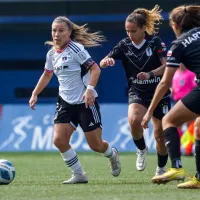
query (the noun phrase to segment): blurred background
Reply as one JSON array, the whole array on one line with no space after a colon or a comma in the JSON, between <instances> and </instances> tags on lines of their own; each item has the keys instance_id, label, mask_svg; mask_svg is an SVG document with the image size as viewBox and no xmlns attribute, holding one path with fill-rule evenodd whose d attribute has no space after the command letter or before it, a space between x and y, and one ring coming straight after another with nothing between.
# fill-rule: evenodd
<instances>
[{"instance_id":1,"label":"blurred background","mask_svg":"<svg viewBox=\"0 0 200 200\"><path fill-rule=\"evenodd\" d=\"M0 127L0 151L57 151L52 142L53 132L53 120L58 90L58 85L57 78L54 76L47 88L41 93L38 104L35 111L30 110L28 103L31 93L43 71L46 55L49 47L44 45L44 42L51 39L51 24L54 18L58 16L67 16L70 20L79 25L87 23L92 31L101 31L108 40L101 47L87 49L95 61L99 63L102 58L106 56L113 46L117 44L122 38L126 37L126 33L124 29L124 22L128 14L138 7L143 7L151 10L157 3L163 9L162 13L164 20L160 28L159 35L169 48L170 42L176 38L169 26L168 15L173 7L184 4L198 3L197 1L181 0L167 0L169 1L156 0L61 0L0 0L0 36L1 40L0 57L0 83L1 87L0 98L0 110L1 114ZM101 107L103 127L103 137L120 150L118 151L135 151L135 150L129 130L127 119L127 85L123 68L120 62L117 62L116 66L107 69L103 69L101 75L97 88L99 95L99 100ZM87 151L89 150L82 131L79 127L74 134L71 141L73 147L78 151ZM154 143L152 124L149 129L145 131L145 137L151 153L155 151L155 141ZM190 144L189 152L192 152L194 135L189 133L184 141L183 152L186 152L187 145ZM188 126L185 125L182 132L188 131Z\"/></svg>"}]
</instances>

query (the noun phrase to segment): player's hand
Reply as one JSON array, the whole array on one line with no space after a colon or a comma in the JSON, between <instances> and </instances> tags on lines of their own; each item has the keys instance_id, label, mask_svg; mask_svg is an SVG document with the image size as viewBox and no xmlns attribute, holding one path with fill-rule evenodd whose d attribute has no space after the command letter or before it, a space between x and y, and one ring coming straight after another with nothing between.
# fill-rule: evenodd
<instances>
[{"instance_id":1,"label":"player's hand","mask_svg":"<svg viewBox=\"0 0 200 200\"><path fill-rule=\"evenodd\" d=\"M29 101L29 105L32 110L35 110L35 106L37 102L37 98L38 100L37 95L32 95Z\"/></svg>"},{"instance_id":2,"label":"player's hand","mask_svg":"<svg viewBox=\"0 0 200 200\"><path fill-rule=\"evenodd\" d=\"M147 111L148 112L144 115L141 125L144 129L149 128L148 126L148 122L149 122L152 116L152 114L151 113Z\"/></svg>"},{"instance_id":3,"label":"player's hand","mask_svg":"<svg viewBox=\"0 0 200 200\"><path fill-rule=\"evenodd\" d=\"M144 72L141 72L137 74L137 78L141 80L146 80L150 78L150 75L148 73Z\"/></svg>"},{"instance_id":4,"label":"player's hand","mask_svg":"<svg viewBox=\"0 0 200 200\"><path fill-rule=\"evenodd\" d=\"M86 89L86 90L83 96L82 101L86 100L85 101L85 105L87 109L88 108L94 105L95 100L94 91L90 89Z\"/></svg>"},{"instance_id":5,"label":"player's hand","mask_svg":"<svg viewBox=\"0 0 200 200\"><path fill-rule=\"evenodd\" d=\"M102 61L103 66L105 67L110 66L114 66L115 64L115 60L112 58L104 58Z\"/></svg>"}]
</instances>

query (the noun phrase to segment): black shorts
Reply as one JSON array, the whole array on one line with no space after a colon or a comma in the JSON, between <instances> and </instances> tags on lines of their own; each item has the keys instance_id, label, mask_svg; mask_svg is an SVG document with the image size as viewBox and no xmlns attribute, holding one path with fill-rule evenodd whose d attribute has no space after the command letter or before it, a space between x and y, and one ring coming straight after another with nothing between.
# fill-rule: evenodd
<instances>
[{"instance_id":1,"label":"black shorts","mask_svg":"<svg viewBox=\"0 0 200 200\"><path fill-rule=\"evenodd\" d=\"M191 111L199 115L200 115L200 87L198 86L197 86L184 97L181 100L184 105Z\"/></svg>"},{"instance_id":2,"label":"black shorts","mask_svg":"<svg viewBox=\"0 0 200 200\"><path fill-rule=\"evenodd\" d=\"M73 105L68 103L65 101L60 97L59 96L58 100L55 113L54 122L55 124L62 123L69 123L76 129L78 125L78 123L85 133L86 132L92 131L99 127L102 127L100 109L96 98L95 103L92 107L88 108L85 107L85 103L81 104L77 104Z\"/></svg>"},{"instance_id":3,"label":"black shorts","mask_svg":"<svg viewBox=\"0 0 200 200\"><path fill-rule=\"evenodd\" d=\"M153 115L154 117L160 120L162 120L162 119L168 112L171 108L171 102L170 97L165 97L165 98L161 100L155 109ZM146 108L148 109L149 105L150 107L151 100L147 100L143 99L142 98L137 96L138 95L129 94L129 105L133 103L136 103L142 105Z\"/></svg>"}]
</instances>

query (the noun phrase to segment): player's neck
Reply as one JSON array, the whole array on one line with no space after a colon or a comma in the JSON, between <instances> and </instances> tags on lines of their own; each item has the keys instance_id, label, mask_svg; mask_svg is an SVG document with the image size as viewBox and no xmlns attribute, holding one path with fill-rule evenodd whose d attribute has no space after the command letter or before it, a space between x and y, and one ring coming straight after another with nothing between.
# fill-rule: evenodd
<instances>
[{"instance_id":1,"label":"player's neck","mask_svg":"<svg viewBox=\"0 0 200 200\"><path fill-rule=\"evenodd\" d=\"M136 45L139 46L140 44L144 42L146 34L145 36L145 34L144 32L138 40L131 41Z\"/></svg>"}]
</instances>

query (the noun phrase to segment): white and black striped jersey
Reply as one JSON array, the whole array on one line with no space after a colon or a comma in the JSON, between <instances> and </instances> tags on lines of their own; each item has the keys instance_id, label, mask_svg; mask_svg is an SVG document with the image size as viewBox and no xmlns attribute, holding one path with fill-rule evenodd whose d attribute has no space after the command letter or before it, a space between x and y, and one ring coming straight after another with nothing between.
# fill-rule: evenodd
<instances>
[{"instance_id":1,"label":"white and black striped jersey","mask_svg":"<svg viewBox=\"0 0 200 200\"><path fill-rule=\"evenodd\" d=\"M133 91L137 95L145 98L146 99L151 99L157 86L161 79L161 76L156 76L147 80L141 80L137 78L137 74L141 72L149 72L161 66L162 64L160 60L161 58L166 57L167 50L164 42L157 36L151 36L147 34L145 38L141 44L139 45L134 44L128 37L121 40L113 49L108 55L108 57L112 57L114 59L122 60L122 64L125 70L128 82L129 90ZM169 90L166 95L169 95Z\"/></svg>"},{"instance_id":2,"label":"white and black striped jersey","mask_svg":"<svg viewBox=\"0 0 200 200\"><path fill-rule=\"evenodd\" d=\"M197 28L191 29L192 30L183 33L174 41L172 42L171 47L167 54L167 66L169 67L173 67L177 68L181 65L179 64L182 63L191 71L197 74L197 79L200 79L200 27Z\"/></svg>"},{"instance_id":3,"label":"white and black striped jersey","mask_svg":"<svg viewBox=\"0 0 200 200\"><path fill-rule=\"evenodd\" d=\"M45 70L50 71L54 71L54 72L58 79L59 83L59 94L67 103L72 104L78 104L85 103L81 101L84 93L88 84L88 83L90 76L90 72L89 70L91 66L95 63L94 61L89 54L82 44L72 41L70 41L65 48L61 51L57 51L52 47L48 52L46 57ZM95 97L97 97L98 96L96 91L94 91L95 93Z\"/></svg>"}]
</instances>

